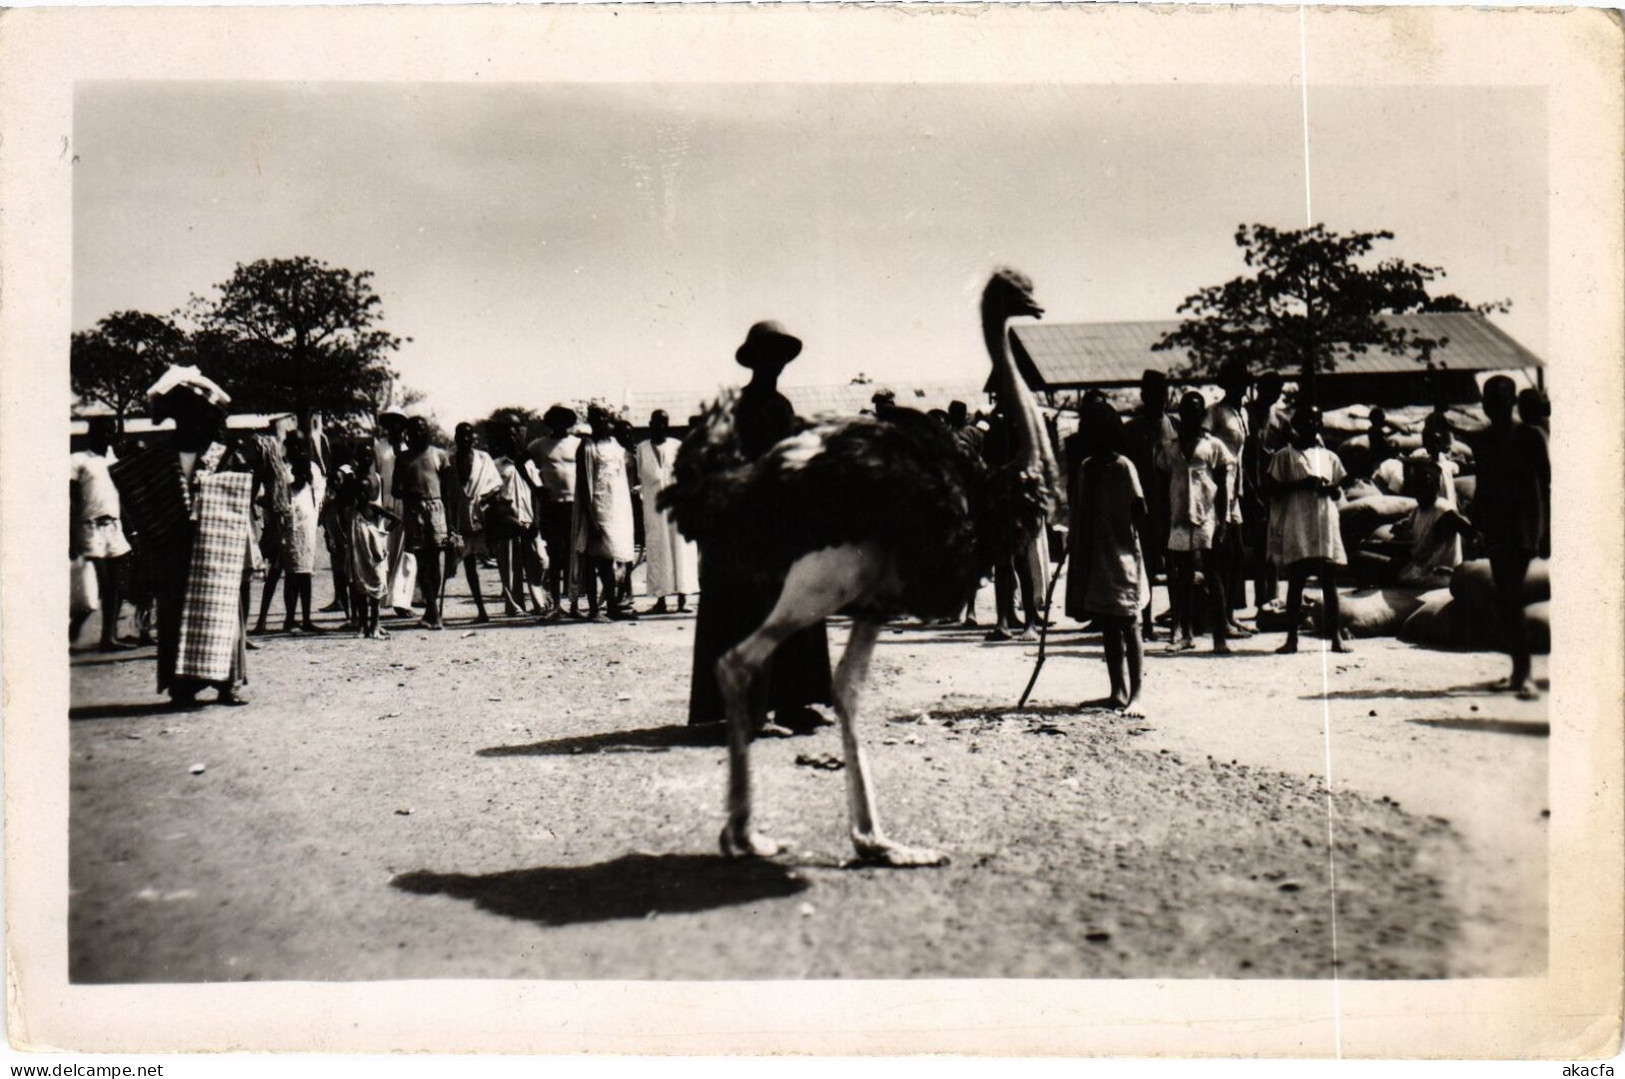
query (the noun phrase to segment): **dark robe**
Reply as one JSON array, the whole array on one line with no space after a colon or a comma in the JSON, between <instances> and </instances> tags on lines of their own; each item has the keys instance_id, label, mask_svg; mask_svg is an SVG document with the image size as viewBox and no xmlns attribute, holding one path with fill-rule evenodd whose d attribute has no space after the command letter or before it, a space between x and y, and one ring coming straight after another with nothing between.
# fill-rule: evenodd
<instances>
[{"instance_id":1,"label":"dark robe","mask_svg":"<svg viewBox=\"0 0 1625 1079\"><path fill-rule=\"evenodd\" d=\"M714 672L719 657L763 624L778 599L778 587L764 589L759 582L737 572L738 561L702 544L699 554L700 601L697 613L689 715L690 724L714 723L726 718L725 701ZM815 703L830 704L833 698L827 630L823 621L785 639L751 687L751 716L753 725L760 725L770 710L782 721L795 710ZM740 394L734 412L735 429L744 455L755 461L797 427L793 405L781 394L747 386Z\"/></svg>"},{"instance_id":2,"label":"dark robe","mask_svg":"<svg viewBox=\"0 0 1625 1079\"><path fill-rule=\"evenodd\" d=\"M179 462L178 443L171 437L162 437L142 453L115 466L112 473L121 495L121 503L153 556L155 607L157 626L157 689L177 696L188 695L212 683L176 674L182 619L193 562L196 527L189 514L195 478L207 472L253 472L251 464L239 449L228 443L217 443L199 453L193 482L187 482ZM223 687L246 681L247 544L251 541L250 529L244 536L244 567L239 606L240 622L234 645L229 680L213 684Z\"/></svg>"}]
</instances>

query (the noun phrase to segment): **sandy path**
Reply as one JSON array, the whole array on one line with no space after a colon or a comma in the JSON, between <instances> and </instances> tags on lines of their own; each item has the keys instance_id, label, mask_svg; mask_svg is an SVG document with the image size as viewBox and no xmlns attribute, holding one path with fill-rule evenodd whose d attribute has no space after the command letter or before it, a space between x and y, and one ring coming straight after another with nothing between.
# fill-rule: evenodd
<instances>
[{"instance_id":1,"label":"sandy path","mask_svg":"<svg viewBox=\"0 0 1625 1079\"><path fill-rule=\"evenodd\" d=\"M834 730L756 747L760 826L796 850L784 861L744 867L713 858L721 814L725 752L696 742L683 726L692 620L665 616L633 624L464 627L367 643L347 636L270 638L251 657L253 705L176 714L154 707L148 658L75 656L72 734L70 973L78 981L439 977L1328 976L1332 970L1324 727L1330 713L1339 969L1348 978L1535 973L1544 967L1546 750L1544 707L1453 691L1500 673L1497 657L1430 652L1375 640L1324 672L1318 652L1276 658L1266 637L1227 662L1197 654L1148 663L1150 721L1130 722L1074 705L1104 691L1096 640L1062 631L1028 712L1009 712L1030 668L1031 646L983 644L973 632L912 629L883 635L864 722L884 821L897 838L947 849L951 867L904 872L845 867L844 773L796 764L797 755L840 755Z\"/></svg>"}]
</instances>

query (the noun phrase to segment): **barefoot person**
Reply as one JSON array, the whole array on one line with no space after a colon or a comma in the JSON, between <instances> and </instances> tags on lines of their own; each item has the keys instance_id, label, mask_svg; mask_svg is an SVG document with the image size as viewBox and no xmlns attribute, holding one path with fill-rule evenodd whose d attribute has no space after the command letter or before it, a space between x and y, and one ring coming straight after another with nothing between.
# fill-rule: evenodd
<instances>
[{"instance_id":1,"label":"barefoot person","mask_svg":"<svg viewBox=\"0 0 1625 1079\"><path fill-rule=\"evenodd\" d=\"M1505 687L1514 690L1521 700L1539 696L1531 678L1531 660L1524 623L1523 590L1531 560L1550 556L1550 463L1545 432L1532 424L1513 419L1517 403L1515 384L1506 376L1494 376L1483 387L1483 403L1490 425L1478 453L1478 485L1471 509L1472 522L1483 535L1500 604L1512 670Z\"/></svg>"},{"instance_id":2,"label":"barefoot person","mask_svg":"<svg viewBox=\"0 0 1625 1079\"><path fill-rule=\"evenodd\" d=\"M1251 374L1245 362L1230 362L1219 374L1219 384L1223 392L1222 400L1208 409L1207 429L1223 443L1236 467L1232 470L1226 517L1213 551L1213 576L1221 578L1226 598L1227 635L1233 637L1251 637L1253 632L1237 620L1236 611L1245 605L1245 562L1243 544L1244 523L1243 502L1248 495L1242 463L1250 433L1249 417L1244 407L1244 400L1252 382Z\"/></svg>"},{"instance_id":3,"label":"barefoot person","mask_svg":"<svg viewBox=\"0 0 1625 1079\"><path fill-rule=\"evenodd\" d=\"M394 473L396 458L404 451L407 417L398 408L387 408L378 414L372 440L374 464L381 490L381 505L386 512L384 520L389 523L389 595L384 606L393 606L394 617L405 618L413 616L411 590L416 574L415 560L406 549L403 523L400 516L400 508L394 494Z\"/></svg>"},{"instance_id":4,"label":"barefoot person","mask_svg":"<svg viewBox=\"0 0 1625 1079\"><path fill-rule=\"evenodd\" d=\"M361 488L362 499L351 518L349 542L347 548L349 559L349 579L352 592L352 607L358 635L368 639L385 639L390 635L380 624L380 606L388 591L389 539L388 514L382 507L375 479Z\"/></svg>"},{"instance_id":5,"label":"barefoot person","mask_svg":"<svg viewBox=\"0 0 1625 1079\"><path fill-rule=\"evenodd\" d=\"M536 616L545 616L547 609L542 597L547 560L546 548L540 536L535 514L538 491L526 469L530 464L525 455L527 440L524 426L516 422L492 428L494 459L501 483L487 518L487 526L491 534L504 594L505 614L511 616L524 613L524 604L528 600Z\"/></svg>"},{"instance_id":6,"label":"barefoot person","mask_svg":"<svg viewBox=\"0 0 1625 1079\"><path fill-rule=\"evenodd\" d=\"M647 572L646 593L657 600L650 613L666 614L668 596L676 596L676 611L685 612L688 594L698 591L697 554L693 544L679 533L667 514L655 505L659 492L672 483L672 470L678 448L678 441L671 438L668 415L664 410L655 410L650 419L650 437L638 445L639 484L643 515Z\"/></svg>"},{"instance_id":7,"label":"barefoot person","mask_svg":"<svg viewBox=\"0 0 1625 1079\"><path fill-rule=\"evenodd\" d=\"M1254 610L1279 609L1277 567L1269 556L1270 510L1265 490L1269 462L1274 452L1285 444L1288 428L1285 408L1280 404L1284 382L1277 372L1265 371L1256 380L1252 397L1248 403L1248 436L1242 459L1243 478L1240 485L1243 516L1244 548L1253 572Z\"/></svg>"},{"instance_id":8,"label":"barefoot person","mask_svg":"<svg viewBox=\"0 0 1625 1079\"><path fill-rule=\"evenodd\" d=\"M577 461L574 550L583 563L585 588L592 622L604 622L631 617L632 611L619 600L618 567L635 559L631 497L626 450L614 436L609 412L596 404L588 409L589 438L582 443Z\"/></svg>"},{"instance_id":9,"label":"barefoot person","mask_svg":"<svg viewBox=\"0 0 1625 1079\"><path fill-rule=\"evenodd\" d=\"M576 462L581 440L572 431L579 419L575 411L555 403L543 416L544 431L526 447L530 468L534 475L536 495L535 513L538 529L547 552L546 585L551 603L548 621L558 621L564 617L563 595L570 585L569 575L572 557ZM579 609L572 595L569 614L576 616Z\"/></svg>"},{"instance_id":10,"label":"barefoot person","mask_svg":"<svg viewBox=\"0 0 1625 1079\"><path fill-rule=\"evenodd\" d=\"M132 550L123 530L118 492L108 468L116 460L111 449L115 425L110 417L96 417L89 420L88 448L70 455L70 504L72 508L71 556L84 558L93 566L101 608L101 633L98 647L100 652L112 652L131 647L117 642L117 629L122 602L118 580L121 562ZM70 641L76 638L90 611L74 615L70 625Z\"/></svg>"},{"instance_id":11,"label":"barefoot person","mask_svg":"<svg viewBox=\"0 0 1625 1079\"><path fill-rule=\"evenodd\" d=\"M396 457L393 480L394 494L402 511L405 549L415 557L425 603L425 613L418 625L431 630L443 629L440 600L442 552L451 546L443 491L451 490L458 481L454 466L445 451L431 443L428 422L421 416L411 418L407 426L405 452Z\"/></svg>"},{"instance_id":12,"label":"barefoot person","mask_svg":"<svg viewBox=\"0 0 1625 1079\"><path fill-rule=\"evenodd\" d=\"M1145 369L1140 386L1141 412L1125 426L1125 452L1134 464L1147 500L1149 520L1148 530L1142 538L1149 582L1154 582L1156 575L1163 572L1169 531L1168 478L1160 465L1162 448L1176 437L1176 430L1168 413L1168 383L1165 373L1157 369ZM1152 605L1149 599L1142 613L1142 640L1155 641Z\"/></svg>"},{"instance_id":13,"label":"barefoot person","mask_svg":"<svg viewBox=\"0 0 1625 1079\"><path fill-rule=\"evenodd\" d=\"M1123 429L1118 416L1106 401L1095 399L1084 404L1080 433L1084 458L1075 475L1072 494L1072 569L1066 593L1066 614L1079 620L1092 619L1101 626L1111 691L1108 703L1124 716L1143 717L1140 701L1143 652L1138 618L1149 601L1150 586L1141 544L1149 524L1145 497L1134 465L1123 453Z\"/></svg>"},{"instance_id":14,"label":"barefoot person","mask_svg":"<svg viewBox=\"0 0 1625 1079\"><path fill-rule=\"evenodd\" d=\"M1169 579L1175 634L1167 650L1170 655L1194 648L1195 604L1194 576L1199 569L1204 573L1214 642L1213 652L1228 653L1228 615L1222 575L1214 571L1212 553L1216 542L1227 540L1230 492L1236 465L1222 443L1205 430L1206 407L1201 394L1188 390L1179 401L1177 438L1162 447L1159 466L1169 477L1170 530L1168 540Z\"/></svg>"},{"instance_id":15,"label":"barefoot person","mask_svg":"<svg viewBox=\"0 0 1625 1079\"><path fill-rule=\"evenodd\" d=\"M475 623L490 622L478 575L478 561L492 554L486 527L486 514L502 486L501 478L490 454L476 446L474 427L465 422L457 425L454 432L455 450L453 457L458 482L451 487L454 529L462 539L461 559L466 579L477 609ZM447 576L452 576L454 567L448 563Z\"/></svg>"},{"instance_id":16,"label":"barefoot person","mask_svg":"<svg viewBox=\"0 0 1625 1079\"><path fill-rule=\"evenodd\" d=\"M283 536L282 557L286 575L284 587L285 633L295 629L296 609L302 605L303 615L298 627L308 633L325 632L311 618L311 590L319 538L320 517L325 502L326 484L322 469L312 460L309 441L302 433L295 431L288 434L284 445L290 472L288 526Z\"/></svg>"},{"instance_id":17,"label":"barefoot person","mask_svg":"<svg viewBox=\"0 0 1625 1079\"><path fill-rule=\"evenodd\" d=\"M1334 569L1347 563L1336 505L1345 471L1338 457L1320 443L1321 411L1312 405L1301 405L1294 414L1290 444L1271 459L1269 475L1280 518L1280 563L1288 575L1288 637L1277 651L1286 655L1297 651L1304 585L1311 574L1319 576L1324 598L1322 632L1331 640L1333 652L1349 651L1340 631L1340 614Z\"/></svg>"}]
</instances>

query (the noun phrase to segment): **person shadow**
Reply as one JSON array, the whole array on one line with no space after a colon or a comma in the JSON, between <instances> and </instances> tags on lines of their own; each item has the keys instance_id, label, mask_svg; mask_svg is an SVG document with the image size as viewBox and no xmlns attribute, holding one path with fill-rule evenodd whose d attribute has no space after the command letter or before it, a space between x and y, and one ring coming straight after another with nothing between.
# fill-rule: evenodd
<instances>
[{"instance_id":1,"label":"person shadow","mask_svg":"<svg viewBox=\"0 0 1625 1079\"><path fill-rule=\"evenodd\" d=\"M726 745L726 730L723 724L699 725L679 724L563 737L527 744L490 747L476 751L478 757L543 756L562 756L622 752L665 752L674 748L717 747Z\"/></svg>"},{"instance_id":2,"label":"person shadow","mask_svg":"<svg viewBox=\"0 0 1625 1079\"><path fill-rule=\"evenodd\" d=\"M690 913L794 896L810 886L792 867L761 859L734 860L715 855L633 853L604 862L580 866L546 866L474 875L417 870L394 877L391 886L414 895L441 895L472 902L480 910L547 926L646 918L652 915Z\"/></svg>"}]
</instances>

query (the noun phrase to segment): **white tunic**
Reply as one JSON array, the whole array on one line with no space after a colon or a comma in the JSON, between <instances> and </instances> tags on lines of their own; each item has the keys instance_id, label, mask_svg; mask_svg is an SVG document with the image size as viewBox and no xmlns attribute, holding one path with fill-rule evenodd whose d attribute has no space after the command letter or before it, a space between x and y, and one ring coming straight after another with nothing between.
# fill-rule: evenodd
<instances>
[{"instance_id":1,"label":"white tunic","mask_svg":"<svg viewBox=\"0 0 1625 1079\"><path fill-rule=\"evenodd\" d=\"M672 483L672 469L679 446L679 441L668 437L658 446L650 439L638 445L638 467L645 536L647 571L647 594L654 597L698 592L697 553L694 544L684 538L671 521L668 514L658 509L656 503L658 493Z\"/></svg>"}]
</instances>

